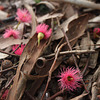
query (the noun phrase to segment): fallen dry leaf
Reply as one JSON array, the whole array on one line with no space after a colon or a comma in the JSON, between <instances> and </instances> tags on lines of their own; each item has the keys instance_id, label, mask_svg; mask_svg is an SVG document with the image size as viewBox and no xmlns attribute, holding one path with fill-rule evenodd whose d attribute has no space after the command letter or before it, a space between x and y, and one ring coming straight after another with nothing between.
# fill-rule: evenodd
<instances>
[{"instance_id":1,"label":"fallen dry leaf","mask_svg":"<svg viewBox=\"0 0 100 100\"><path fill-rule=\"evenodd\" d=\"M61 18L63 15L62 13L55 13L53 14L47 14L37 18L38 23L39 22L42 22L48 19L59 17Z\"/></svg>"},{"instance_id":2,"label":"fallen dry leaf","mask_svg":"<svg viewBox=\"0 0 100 100\"><path fill-rule=\"evenodd\" d=\"M16 75L14 81L13 85L8 95L7 100L10 100L14 99L12 100L17 100L21 98L23 93L25 89L26 84L25 86L27 80L26 80L24 75L23 74L24 72L28 74L30 74L32 70L33 69L36 62L38 58L41 54L45 48L48 41L44 40L42 40L38 48L37 43L37 34L35 34L30 40L26 46L20 58L20 59ZM22 74L19 73L22 72Z\"/></svg>"},{"instance_id":3,"label":"fallen dry leaf","mask_svg":"<svg viewBox=\"0 0 100 100\"><path fill-rule=\"evenodd\" d=\"M84 93L86 94L82 94L74 98L70 99L71 100L86 100L87 98L88 93Z\"/></svg>"},{"instance_id":4,"label":"fallen dry leaf","mask_svg":"<svg viewBox=\"0 0 100 100\"><path fill-rule=\"evenodd\" d=\"M15 44L19 44L23 43L24 44L28 44L26 43L30 40L28 39L21 39L23 40L17 39L12 38L14 37L10 37L5 39L4 38L0 38L0 49L4 49L10 46ZM12 43L12 41L13 41L13 42Z\"/></svg>"},{"instance_id":5,"label":"fallen dry leaf","mask_svg":"<svg viewBox=\"0 0 100 100\"><path fill-rule=\"evenodd\" d=\"M98 92L97 87L97 82L95 82L92 84L92 88L91 91L92 95L91 100L97 100L97 96Z\"/></svg>"},{"instance_id":6,"label":"fallen dry leaf","mask_svg":"<svg viewBox=\"0 0 100 100\"><path fill-rule=\"evenodd\" d=\"M0 10L0 20L3 20L7 18L8 14L8 13L5 12Z\"/></svg>"},{"instance_id":7,"label":"fallen dry leaf","mask_svg":"<svg viewBox=\"0 0 100 100\"><path fill-rule=\"evenodd\" d=\"M75 14L69 18L61 24L61 26L64 30L65 32L68 31L68 26L71 21L79 17L77 16L79 15ZM56 28L58 29L54 32L57 34L53 34L52 38L52 42L54 40L57 40L65 36L63 34L61 30L62 29Z\"/></svg>"},{"instance_id":8,"label":"fallen dry leaf","mask_svg":"<svg viewBox=\"0 0 100 100\"><path fill-rule=\"evenodd\" d=\"M81 47L81 50L90 50L88 49L93 50L94 49L94 45L93 41L89 38L87 37L83 37L80 44L81 45L80 49ZM92 46L91 47L91 45L92 45Z\"/></svg>"},{"instance_id":9,"label":"fallen dry leaf","mask_svg":"<svg viewBox=\"0 0 100 100\"><path fill-rule=\"evenodd\" d=\"M93 41L89 38L87 37L83 37L80 44L81 45L80 49L81 47L81 50L93 50L94 49L94 45ZM94 53L90 54L88 66L90 68L95 68L97 63L98 53L97 51L96 53ZM83 57L83 62L84 60L83 64L84 66L84 64L87 60L87 56L85 59Z\"/></svg>"},{"instance_id":10,"label":"fallen dry leaf","mask_svg":"<svg viewBox=\"0 0 100 100\"><path fill-rule=\"evenodd\" d=\"M9 56L9 55L2 53L0 53L0 59L3 59Z\"/></svg>"},{"instance_id":11,"label":"fallen dry leaf","mask_svg":"<svg viewBox=\"0 0 100 100\"><path fill-rule=\"evenodd\" d=\"M63 13L66 14L63 16L67 18L67 19L76 14L77 14L77 18L78 16L78 11L75 9L74 8L71 4L68 4L64 3L64 5L62 9L63 9Z\"/></svg>"},{"instance_id":12,"label":"fallen dry leaf","mask_svg":"<svg viewBox=\"0 0 100 100\"><path fill-rule=\"evenodd\" d=\"M68 30L67 35L69 40L73 42L71 42L72 47L73 46L74 46L78 38L82 36L83 34L84 36L84 32L86 28L86 26L88 22L90 15L86 14L85 14L81 16L78 16L80 17L70 22L68 26ZM71 40L75 40L73 41Z\"/></svg>"},{"instance_id":13,"label":"fallen dry leaf","mask_svg":"<svg viewBox=\"0 0 100 100\"><path fill-rule=\"evenodd\" d=\"M50 9L55 9L55 5L54 7L53 4L47 1L42 1L40 2L36 5L44 4Z\"/></svg>"},{"instance_id":14,"label":"fallen dry leaf","mask_svg":"<svg viewBox=\"0 0 100 100\"><path fill-rule=\"evenodd\" d=\"M97 52L90 54L90 58L88 66L90 66L88 67L94 69L96 67L97 63L97 61L99 53Z\"/></svg>"}]
</instances>

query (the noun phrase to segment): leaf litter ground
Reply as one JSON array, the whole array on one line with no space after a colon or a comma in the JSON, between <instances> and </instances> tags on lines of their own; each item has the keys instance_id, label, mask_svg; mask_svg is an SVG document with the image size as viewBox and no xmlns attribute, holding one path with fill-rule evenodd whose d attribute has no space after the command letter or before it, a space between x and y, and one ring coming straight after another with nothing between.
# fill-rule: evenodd
<instances>
[{"instance_id":1,"label":"leaf litter ground","mask_svg":"<svg viewBox=\"0 0 100 100\"><path fill-rule=\"evenodd\" d=\"M100 33L99 29L100 25L99 23L100 19L99 11L100 7L99 4L99 0L92 0L84 2L80 0L80 4L76 3L76 5L73 0L62 0L64 1L54 0L50 1L50 0L45 1L33 0L23 0L23 2L19 0L13 0L9 2L8 0L2 1L0 3L0 31L1 35L0 42L0 62L1 66L0 75L0 100L44 100L85 100L83 99L90 100L95 100L100 99L100 70L99 56L100 42L99 37L100 39ZM83 77L81 81L79 81L80 87L72 91L70 91L66 88L62 90L59 85L58 81L59 79L58 75L62 72L62 69L70 68L72 67L81 71L77 74ZM40 45L37 45L37 40L36 28L40 23L44 23L48 25L52 30L52 34L50 38L46 40L45 39L41 40ZM19 25L15 19L16 17L16 13L18 8L22 9L27 9L32 17L31 23L23 23ZM21 33L19 39L15 39L11 37L4 39L3 35L6 29L12 28L16 29ZM16 52L17 50L21 50L21 44L25 45L22 55L17 55ZM18 45L15 51L12 50L12 46ZM72 78L68 78L69 81L73 80ZM89 5L88 8L85 4L85 3ZM81 6L81 2L83 5Z\"/></svg>"}]
</instances>

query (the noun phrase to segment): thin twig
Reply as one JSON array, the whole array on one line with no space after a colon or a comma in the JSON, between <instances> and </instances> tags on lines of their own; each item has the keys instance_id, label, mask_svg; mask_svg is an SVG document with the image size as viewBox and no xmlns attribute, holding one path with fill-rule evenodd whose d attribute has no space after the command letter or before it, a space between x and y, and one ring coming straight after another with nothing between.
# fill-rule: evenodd
<instances>
[{"instance_id":1,"label":"thin twig","mask_svg":"<svg viewBox=\"0 0 100 100\"><path fill-rule=\"evenodd\" d=\"M23 44L21 43L12 53L14 53L17 49L18 51L18 48Z\"/></svg>"},{"instance_id":2,"label":"thin twig","mask_svg":"<svg viewBox=\"0 0 100 100\"><path fill-rule=\"evenodd\" d=\"M41 100L43 100L44 97L47 89L50 81L51 79L51 77L54 67L55 66L58 55L61 49L66 43L63 44L59 47L57 52L56 52L54 61L49 71L49 74L46 86L43 94Z\"/></svg>"},{"instance_id":3,"label":"thin twig","mask_svg":"<svg viewBox=\"0 0 100 100\"><path fill-rule=\"evenodd\" d=\"M14 56L18 56L19 58L19 55L14 54L6 52L0 49L0 52L6 54Z\"/></svg>"},{"instance_id":4,"label":"thin twig","mask_svg":"<svg viewBox=\"0 0 100 100\"><path fill-rule=\"evenodd\" d=\"M78 54L91 53L95 53L97 51L93 50L74 50L72 51L67 51L59 52L59 55L63 55L74 54ZM42 56L47 58L55 56L55 53L53 53L48 55Z\"/></svg>"},{"instance_id":5,"label":"thin twig","mask_svg":"<svg viewBox=\"0 0 100 100\"><path fill-rule=\"evenodd\" d=\"M15 76L13 76L11 80L9 82L1 91L0 97L1 98L6 89L7 89L13 80ZM2 99L0 99L0 100L1 100Z\"/></svg>"},{"instance_id":6,"label":"thin twig","mask_svg":"<svg viewBox=\"0 0 100 100\"><path fill-rule=\"evenodd\" d=\"M100 46L100 44L94 44L92 45L91 43L90 45L86 45L84 46ZM73 49L77 49L78 47L76 46L74 47L73 48ZM84 45L79 45L81 46L80 47L83 47Z\"/></svg>"},{"instance_id":7,"label":"thin twig","mask_svg":"<svg viewBox=\"0 0 100 100\"><path fill-rule=\"evenodd\" d=\"M3 100L1 98L4 93L6 90L5 88L1 90L0 93L0 100Z\"/></svg>"},{"instance_id":8,"label":"thin twig","mask_svg":"<svg viewBox=\"0 0 100 100\"><path fill-rule=\"evenodd\" d=\"M5 89L9 87L15 77L15 74L11 79L7 85L5 85L4 89L5 87Z\"/></svg>"},{"instance_id":9,"label":"thin twig","mask_svg":"<svg viewBox=\"0 0 100 100\"><path fill-rule=\"evenodd\" d=\"M54 51L55 53L57 51L62 42L63 42L64 38L63 37L57 45ZM54 55L55 55L55 54L54 53Z\"/></svg>"},{"instance_id":10,"label":"thin twig","mask_svg":"<svg viewBox=\"0 0 100 100\"><path fill-rule=\"evenodd\" d=\"M30 92L25 91L26 95L32 100L35 100L35 98L28 93Z\"/></svg>"},{"instance_id":11,"label":"thin twig","mask_svg":"<svg viewBox=\"0 0 100 100\"><path fill-rule=\"evenodd\" d=\"M60 90L60 91L56 93L52 96L47 99L48 100L52 100L59 95L63 93L64 90Z\"/></svg>"},{"instance_id":12,"label":"thin twig","mask_svg":"<svg viewBox=\"0 0 100 100\"><path fill-rule=\"evenodd\" d=\"M86 70L87 70L90 58L90 55L89 58L88 58L85 66L82 72L82 74L83 76Z\"/></svg>"},{"instance_id":13,"label":"thin twig","mask_svg":"<svg viewBox=\"0 0 100 100\"><path fill-rule=\"evenodd\" d=\"M0 73L2 73L12 69L17 67L18 65L14 66L11 67L0 71Z\"/></svg>"}]
</instances>

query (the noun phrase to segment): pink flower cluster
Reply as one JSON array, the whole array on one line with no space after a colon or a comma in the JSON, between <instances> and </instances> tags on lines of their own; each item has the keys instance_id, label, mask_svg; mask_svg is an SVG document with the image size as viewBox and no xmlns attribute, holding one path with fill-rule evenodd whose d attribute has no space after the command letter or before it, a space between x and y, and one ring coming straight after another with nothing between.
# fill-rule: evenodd
<instances>
[{"instance_id":1,"label":"pink flower cluster","mask_svg":"<svg viewBox=\"0 0 100 100\"><path fill-rule=\"evenodd\" d=\"M93 32L100 33L100 28L94 28Z\"/></svg>"},{"instance_id":2,"label":"pink flower cluster","mask_svg":"<svg viewBox=\"0 0 100 100\"><path fill-rule=\"evenodd\" d=\"M61 78L58 80L58 81L60 85L60 88L63 89L72 90L70 91L76 90L77 87L80 87L80 85L79 81L81 81L82 77L81 75L80 77L78 73L80 72L76 69L72 68L68 68L64 70L64 68L61 73L59 73L61 74L57 76Z\"/></svg>"},{"instance_id":3,"label":"pink flower cluster","mask_svg":"<svg viewBox=\"0 0 100 100\"><path fill-rule=\"evenodd\" d=\"M100 28L94 28L93 33L94 38L100 38Z\"/></svg>"},{"instance_id":4,"label":"pink flower cluster","mask_svg":"<svg viewBox=\"0 0 100 100\"><path fill-rule=\"evenodd\" d=\"M38 47L40 43L40 40L45 39L47 39L51 36L52 30L51 28L49 29L48 30L49 26L45 24L39 24L36 28L36 33L38 34L37 38L38 36Z\"/></svg>"},{"instance_id":5,"label":"pink flower cluster","mask_svg":"<svg viewBox=\"0 0 100 100\"><path fill-rule=\"evenodd\" d=\"M16 15L17 15L16 20L17 18L17 21L21 22L25 22L30 23L32 18L30 12L29 14L28 10L24 9L20 10L22 9L18 9Z\"/></svg>"},{"instance_id":6,"label":"pink flower cluster","mask_svg":"<svg viewBox=\"0 0 100 100\"><path fill-rule=\"evenodd\" d=\"M18 55L21 55L25 47L25 45L21 45L21 47L19 47L19 45L13 45L12 50L15 51L14 53ZM18 47L19 47L19 48ZM17 49L18 48L18 49ZM16 49L17 49L17 50ZM16 51L15 51L16 50Z\"/></svg>"},{"instance_id":7,"label":"pink flower cluster","mask_svg":"<svg viewBox=\"0 0 100 100\"><path fill-rule=\"evenodd\" d=\"M6 29L4 34L3 37L6 38L10 38L8 37L12 36L16 39L19 38L19 33L20 35L19 31L15 30L10 28L11 29Z\"/></svg>"},{"instance_id":8,"label":"pink flower cluster","mask_svg":"<svg viewBox=\"0 0 100 100\"><path fill-rule=\"evenodd\" d=\"M36 31L38 35L40 32L44 34L44 39L48 39L51 35L52 31L51 27L48 31L49 26L45 24L40 24L36 27Z\"/></svg>"},{"instance_id":9,"label":"pink flower cluster","mask_svg":"<svg viewBox=\"0 0 100 100\"><path fill-rule=\"evenodd\" d=\"M22 9L18 9L16 15L17 13L17 18L16 16L17 21L25 23L26 21L26 23L30 23L31 21L31 16L29 12L27 11L29 10L24 9L20 10ZM12 36L16 39L19 38L20 32L14 29L9 28L11 29L6 29L4 34L3 37L6 38L10 38L8 37ZM19 24L18 23L18 25L19 25Z\"/></svg>"}]
</instances>

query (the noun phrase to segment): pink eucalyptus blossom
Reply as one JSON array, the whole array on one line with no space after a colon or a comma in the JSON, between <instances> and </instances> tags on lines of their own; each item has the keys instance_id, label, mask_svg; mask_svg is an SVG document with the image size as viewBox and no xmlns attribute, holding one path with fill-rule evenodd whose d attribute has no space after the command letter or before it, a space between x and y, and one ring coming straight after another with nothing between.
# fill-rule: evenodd
<instances>
[{"instance_id":1,"label":"pink eucalyptus blossom","mask_svg":"<svg viewBox=\"0 0 100 100\"><path fill-rule=\"evenodd\" d=\"M12 36L16 39L19 38L19 33L20 35L19 31L15 30L10 28L11 29L6 29L4 34L3 37L6 38L10 38L8 37Z\"/></svg>"},{"instance_id":2,"label":"pink eucalyptus blossom","mask_svg":"<svg viewBox=\"0 0 100 100\"><path fill-rule=\"evenodd\" d=\"M18 55L21 55L25 47L25 45L21 45L21 47L19 47L19 45L13 45L12 50L15 51L14 53ZM19 48L18 47L19 47ZM18 48L18 49L17 49ZM17 50L16 49L17 49ZM15 51L16 50L16 51Z\"/></svg>"},{"instance_id":3,"label":"pink eucalyptus blossom","mask_svg":"<svg viewBox=\"0 0 100 100\"><path fill-rule=\"evenodd\" d=\"M28 10L24 9L18 9L16 15L17 15L16 20L17 18L17 21L26 23L24 22L29 23L30 23L32 18L30 12L29 14Z\"/></svg>"},{"instance_id":4,"label":"pink eucalyptus blossom","mask_svg":"<svg viewBox=\"0 0 100 100\"><path fill-rule=\"evenodd\" d=\"M36 31L38 35L38 45L40 42L40 40L45 39L47 39L51 36L52 30L51 28L49 29L48 30L49 26L45 24L40 24L36 27Z\"/></svg>"},{"instance_id":5,"label":"pink eucalyptus blossom","mask_svg":"<svg viewBox=\"0 0 100 100\"><path fill-rule=\"evenodd\" d=\"M100 28L94 28L93 32L94 38L98 38L96 37L100 38Z\"/></svg>"},{"instance_id":6,"label":"pink eucalyptus blossom","mask_svg":"<svg viewBox=\"0 0 100 100\"><path fill-rule=\"evenodd\" d=\"M5 91L2 96L1 99L1 100L5 100L8 94L9 90L8 89L6 90Z\"/></svg>"},{"instance_id":7,"label":"pink eucalyptus blossom","mask_svg":"<svg viewBox=\"0 0 100 100\"><path fill-rule=\"evenodd\" d=\"M49 26L45 24L39 24L36 28L36 30L37 34L41 32L42 33L44 34L44 39L48 39L51 35L52 31L51 27L48 31Z\"/></svg>"},{"instance_id":8,"label":"pink eucalyptus blossom","mask_svg":"<svg viewBox=\"0 0 100 100\"><path fill-rule=\"evenodd\" d=\"M80 86L79 80L80 82L82 78L83 77L79 76L78 72L80 72L76 69L72 68L68 68L64 70L63 68L62 73L61 71L60 75L57 76L61 78L58 80L58 81L60 85L60 88L63 89L72 90L70 91L76 90L77 87L81 87Z\"/></svg>"},{"instance_id":9,"label":"pink eucalyptus blossom","mask_svg":"<svg viewBox=\"0 0 100 100\"><path fill-rule=\"evenodd\" d=\"M94 28L93 32L100 33L100 28Z\"/></svg>"}]
</instances>

